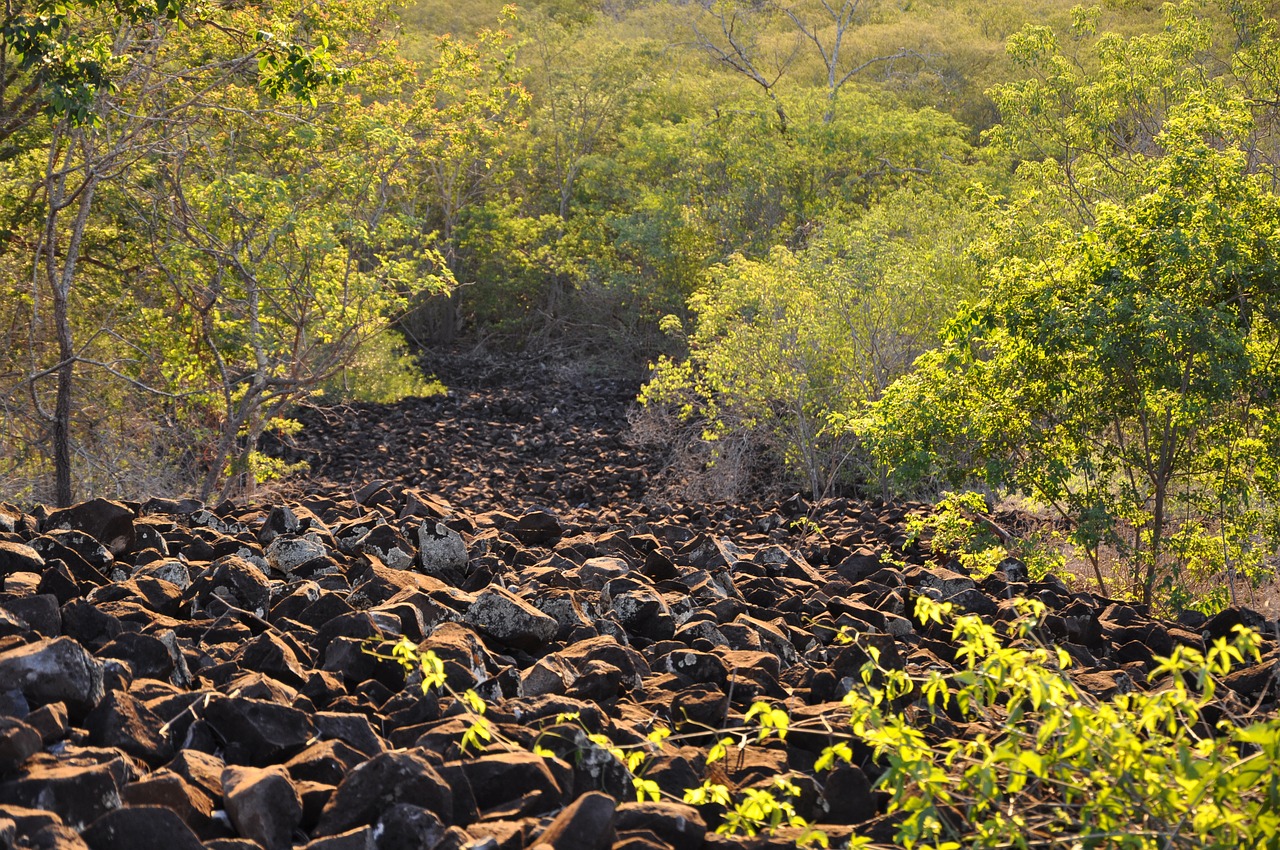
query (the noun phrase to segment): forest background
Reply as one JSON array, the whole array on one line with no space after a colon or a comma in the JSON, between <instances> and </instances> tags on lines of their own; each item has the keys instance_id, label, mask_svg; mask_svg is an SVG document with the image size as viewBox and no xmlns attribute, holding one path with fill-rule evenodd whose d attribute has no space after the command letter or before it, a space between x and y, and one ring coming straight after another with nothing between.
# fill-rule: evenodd
<instances>
[{"instance_id":1,"label":"forest background","mask_svg":"<svg viewBox=\"0 0 1280 850\"><path fill-rule=\"evenodd\" d=\"M1274 3L1116 2L1086 9L1055 0L842 0L676 2L548 0L517 7L426 0L397 8L377 0L198 3L194 0L6 0L0 65L0 495L21 502L179 492L226 498L290 470L259 449L262 435L297 428L289 413L300 402L355 397L378 400L432 391L411 353L464 340L602 362L651 376L642 395L657 426L685 434L731 485L736 464L770 462L810 496L923 494L944 504L932 537L978 568L1010 554L1011 540L985 538L984 504L950 489L1008 498L1060 519L1061 537L1104 591L1177 606L1221 607L1238 587L1273 580L1280 533L1280 290L1277 286L1280 41Z\"/></svg>"}]
</instances>

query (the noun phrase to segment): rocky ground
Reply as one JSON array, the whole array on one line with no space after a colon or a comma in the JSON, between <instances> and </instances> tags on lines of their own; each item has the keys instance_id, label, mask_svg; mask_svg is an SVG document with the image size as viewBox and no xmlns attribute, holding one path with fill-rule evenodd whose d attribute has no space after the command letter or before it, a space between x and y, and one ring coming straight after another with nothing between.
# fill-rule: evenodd
<instances>
[{"instance_id":1,"label":"rocky ground","mask_svg":"<svg viewBox=\"0 0 1280 850\"><path fill-rule=\"evenodd\" d=\"M715 834L723 808L675 802L709 776L738 791L790 775L802 791L796 810L836 842L856 832L887 843L895 830L868 754L830 772L813 770L828 736L796 733L707 766L713 730L738 725L756 700L784 708L799 727L825 717L838 728L845 694L874 649L883 665L914 673L956 666L949 632L912 621L915 597L928 595L992 620L1009 619L1013 596L1035 596L1050 608L1039 633L1071 653L1075 683L1099 697L1145 686L1154 658L1182 644L1199 648L1242 622L1268 631L1263 661L1229 676L1223 700L1274 712L1278 662L1275 627L1247 609L1165 623L1132 606L1073 591L1057 579L1029 583L1016 564L979 582L931 562L915 547L902 552L907 507L837 500L812 507L795 498L756 505L689 505L653 497L666 458L627 439L626 412L633 385L497 364L487 374L444 375L449 397L308 413L307 442L295 450L312 462L313 480L297 497L244 505L152 500L143 504L93 501L63 511L0 509L0 848L85 848L96 850L439 850L530 847L665 850L794 844L794 831L749 839ZM373 641L402 638L442 659L446 686L424 695L419 675L368 651ZM663 794L661 801L638 802L628 768L596 740L642 749L655 728L672 729L672 741L649 755L642 772ZM483 699L489 739L475 738L476 714L459 695L470 689Z\"/></svg>"}]
</instances>

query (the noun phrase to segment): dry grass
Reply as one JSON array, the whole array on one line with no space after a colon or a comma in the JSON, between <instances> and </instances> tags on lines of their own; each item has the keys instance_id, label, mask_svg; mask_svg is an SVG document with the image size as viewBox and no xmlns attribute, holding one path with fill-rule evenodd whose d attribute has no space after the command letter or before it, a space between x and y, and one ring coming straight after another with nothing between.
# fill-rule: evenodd
<instances>
[{"instance_id":1,"label":"dry grass","mask_svg":"<svg viewBox=\"0 0 1280 850\"><path fill-rule=\"evenodd\" d=\"M998 520L1017 536L1023 539L1038 537L1065 559L1060 576L1073 590L1098 593L1099 587L1092 564L1065 540L1070 525L1042 507L1017 497L1010 497L1001 501L995 511ZM1253 609L1268 619L1280 619L1280 576L1273 568L1273 576L1255 586L1242 576L1236 579L1234 590L1235 604ZM1129 576L1127 564L1113 547L1104 547L1100 554L1100 567L1109 599L1128 600L1138 598L1136 594L1128 591ZM1183 576L1181 580L1185 591L1194 598L1203 598L1221 590L1229 580L1225 575Z\"/></svg>"},{"instance_id":2,"label":"dry grass","mask_svg":"<svg viewBox=\"0 0 1280 850\"><path fill-rule=\"evenodd\" d=\"M748 499L765 499L784 495L781 483L786 480L774 462L760 449L759 442L749 433L736 433L715 441L703 439L701 425L682 421L671 409L658 405L633 408L628 417L630 426L629 439L638 445L652 449L666 457L663 468L652 476L648 498L657 500L674 499L692 502L742 501Z\"/></svg>"}]
</instances>

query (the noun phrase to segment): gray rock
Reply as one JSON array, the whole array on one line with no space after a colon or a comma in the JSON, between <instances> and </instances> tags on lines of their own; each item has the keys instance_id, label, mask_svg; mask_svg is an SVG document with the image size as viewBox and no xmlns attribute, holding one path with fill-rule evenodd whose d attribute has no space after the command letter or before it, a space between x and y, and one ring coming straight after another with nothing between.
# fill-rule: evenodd
<instances>
[{"instance_id":1,"label":"gray rock","mask_svg":"<svg viewBox=\"0 0 1280 850\"><path fill-rule=\"evenodd\" d=\"M553 654L540 659L522 675L521 693L525 696L539 696L547 694L564 695L577 678L577 670Z\"/></svg>"},{"instance_id":2,"label":"gray rock","mask_svg":"<svg viewBox=\"0 0 1280 850\"><path fill-rule=\"evenodd\" d=\"M214 617L224 612L228 604L266 618L270 603L270 583L261 569L239 556L229 555L218 559L195 579L184 594L185 598L191 599L193 616L203 615Z\"/></svg>"},{"instance_id":3,"label":"gray rock","mask_svg":"<svg viewBox=\"0 0 1280 850\"><path fill-rule=\"evenodd\" d=\"M918 575L919 586L923 588L931 588L937 590L943 599L949 598L963 591L973 589L977 586L972 579L942 567L921 570Z\"/></svg>"},{"instance_id":4,"label":"gray rock","mask_svg":"<svg viewBox=\"0 0 1280 850\"><path fill-rule=\"evenodd\" d=\"M386 746L381 737L376 733L367 717L361 714L321 711L313 713L311 717L318 734L325 738L344 742L367 756L372 756L384 751Z\"/></svg>"},{"instance_id":5,"label":"gray rock","mask_svg":"<svg viewBox=\"0 0 1280 850\"><path fill-rule=\"evenodd\" d=\"M397 529L390 525L383 524L374 527L358 539L352 546L354 552L372 555L389 567L396 569L410 569L414 560L413 546ZM465 547L464 545L462 566L466 563Z\"/></svg>"},{"instance_id":6,"label":"gray rock","mask_svg":"<svg viewBox=\"0 0 1280 850\"><path fill-rule=\"evenodd\" d=\"M573 592L567 589L551 588L540 592L532 602L539 610L555 619L559 626L556 639L564 639L576 627L590 627L591 622Z\"/></svg>"},{"instance_id":7,"label":"gray rock","mask_svg":"<svg viewBox=\"0 0 1280 850\"><path fill-rule=\"evenodd\" d=\"M608 581L627 575L631 571L627 562L619 558L602 556L588 559L576 570L584 588L599 590L603 588Z\"/></svg>"},{"instance_id":8,"label":"gray rock","mask_svg":"<svg viewBox=\"0 0 1280 850\"><path fill-rule=\"evenodd\" d=\"M441 523L428 520L422 523L418 529L420 566L423 572L440 578L456 577L465 571L468 560L467 546L458 532Z\"/></svg>"},{"instance_id":9,"label":"gray rock","mask_svg":"<svg viewBox=\"0 0 1280 850\"><path fill-rule=\"evenodd\" d=\"M486 634L512 646L519 647L536 647L544 644L555 636L559 627L555 620L505 589L491 586L480 593L465 615L465 621Z\"/></svg>"},{"instance_id":10,"label":"gray rock","mask_svg":"<svg viewBox=\"0 0 1280 850\"><path fill-rule=\"evenodd\" d=\"M53 558L63 557L59 551L59 546L72 550L94 568L101 571L109 570L113 565L115 559L113 553L87 532L67 529L52 529L32 541L32 547L44 556Z\"/></svg>"},{"instance_id":11,"label":"gray rock","mask_svg":"<svg viewBox=\"0 0 1280 850\"><path fill-rule=\"evenodd\" d=\"M61 635L62 619L57 598L50 594L37 594L10 599L0 603L0 607L29 625L32 630L45 637L53 638Z\"/></svg>"},{"instance_id":12,"label":"gray rock","mask_svg":"<svg viewBox=\"0 0 1280 850\"><path fill-rule=\"evenodd\" d=\"M84 713L96 706L103 697L103 665L74 640L66 637L44 639L0 654L0 689L16 687L34 704L65 702L74 713Z\"/></svg>"},{"instance_id":13,"label":"gray rock","mask_svg":"<svg viewBox=\"0 0 1280 850\"><path fill-rule=\"evenodd\" d=\"M183 591L191 586L191 577L189 569L180 559L167 558L151 563L137 571L136 575L150 577L170 582Z\"/></svg>"},{"instance_id":14,"label":"gray rock","mask_svg":"<svg viewBox=\"0 0 1280 850\"><path fill-rule=\"evenodd\" d=\"M146 707L126 691L111 691L85 719L85 728L90 732L91 738L97 745L116 748L155 767L172 756L172 744L160 731L164 723Z\"/></svg>"},{"instance_id":15,"label":"gray rock","mask_svg":"<svg viewBox=\"0 0 1280 850\"><path fill-rule=\"evenodd\" d=\"M266 558L271 567L283 573L290 573L309 561L326 556L328 553L325 546L317 537L305 534L301 536L281 535L274 538L265 551Z\"/></svg>"}]
</instances>

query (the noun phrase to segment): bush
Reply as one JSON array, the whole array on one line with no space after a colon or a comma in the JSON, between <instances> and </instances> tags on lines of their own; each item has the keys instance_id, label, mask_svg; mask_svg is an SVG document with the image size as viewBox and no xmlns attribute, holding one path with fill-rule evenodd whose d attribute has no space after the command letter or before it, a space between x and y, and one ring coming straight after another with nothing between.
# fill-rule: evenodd
<instances>
[{"instance_id":1,"label":"bush","mask_svg":"<svg viewBox=\"0 0 1280 850\"><path fill-rule=\"evenodd\" d=\"M689 355L683 361L661 358L641 397L645 403L672 404L686 417L704 420L706 440L721 440L732 434L748 433L770 450L776 459L817 498L861 476L874 475L847 425L923 352L935 344L938 325L962 297L974 276L966 253L968 212L963 204L938 194L902 191L848 227L830 227L802 251L778 247L763 261L737 256L712 271L706 284L688 301L693 325L687 336ZM679 332L679 321L669 317L667 327Z\"/></svg>"},{"instance_id":2,"label":"bush","mask_svg":"<svg viewBox=\"0 0 1280 850\"><path fill-rule=\"evenodd\" d=\"M387 330L373 337L361 346L354 362L337 373L321 387L321 397L327 401L360 401L380 403L389 403L410 397L428 397L448 392L438 380L424 376L417 361L397 332Z\"/></svg>"},{"instance_id":3,"label":"bush","mask_svg":"<svg viewBox=\"0 0 1280 850\"><path fill-rule=\"evenodd\" d=\"M1248 174L1248 158L1237 135L1224 145L1221 133L1243 133L1249 122L1238 106L1193 102L1173 112L1157 139L1165 154L1151 162L1132 201L1098 206L1094 225L1036 258L1006 257L989 272L986 296L954 321L945 347L920 357L913 371L887 390L860 431L904 481L939 476L956 485L977 480L993 490L1022 492L1075 524L1073 540L1092 562L1101 591L1107 593L1099 567L1100 547L1117 547L1128 568L1127 583L1117 590L1150 603L1179 589L1180 573L1194 554L1201 569L1214 563L1203 554L1216 547L1223 578L1259 573L1264 558L1275 551L1280 470L1275 464L1280 430L1274 396L1279 374L1275 329L1279 305L1273 284L1280 206L1268 177Z\"/></svg>"},{"instance_id":4,"label":"bush","mask_svg":"<svg viewBox=\"0 0 1280 850\"><path fill-rule=\"evenodd\" d=\"M1280 847L1280 779L1273 768L1280 756L1280 718L1260 721L1230 715L1217 697L1218 679L1243 659L1260 660L1258 634L1237 625L1234 640L1218 639L1205 653L1180 645L1151 672L1157 687L1100 700L1076 688L1065 672L1071 661L1064 651L1040 645L1032 638L1046 608L1036 601L1020 601L1021 616L1005 640L976 616L953 617L951 606L919 597L915 616L924 623L949 624L964 669L949 678L936 672L920 680L869 665L863 672L863 683L846 697L855 737L870 747L885 770L877 785L893 793L889 809L905 816L897 838L905 847L1032 847L1062 842L1079 847L1168 848ZM970 732L931 742L898 706L922 703L928 716L968 723Z\"/></svg>"}]
</instances>

